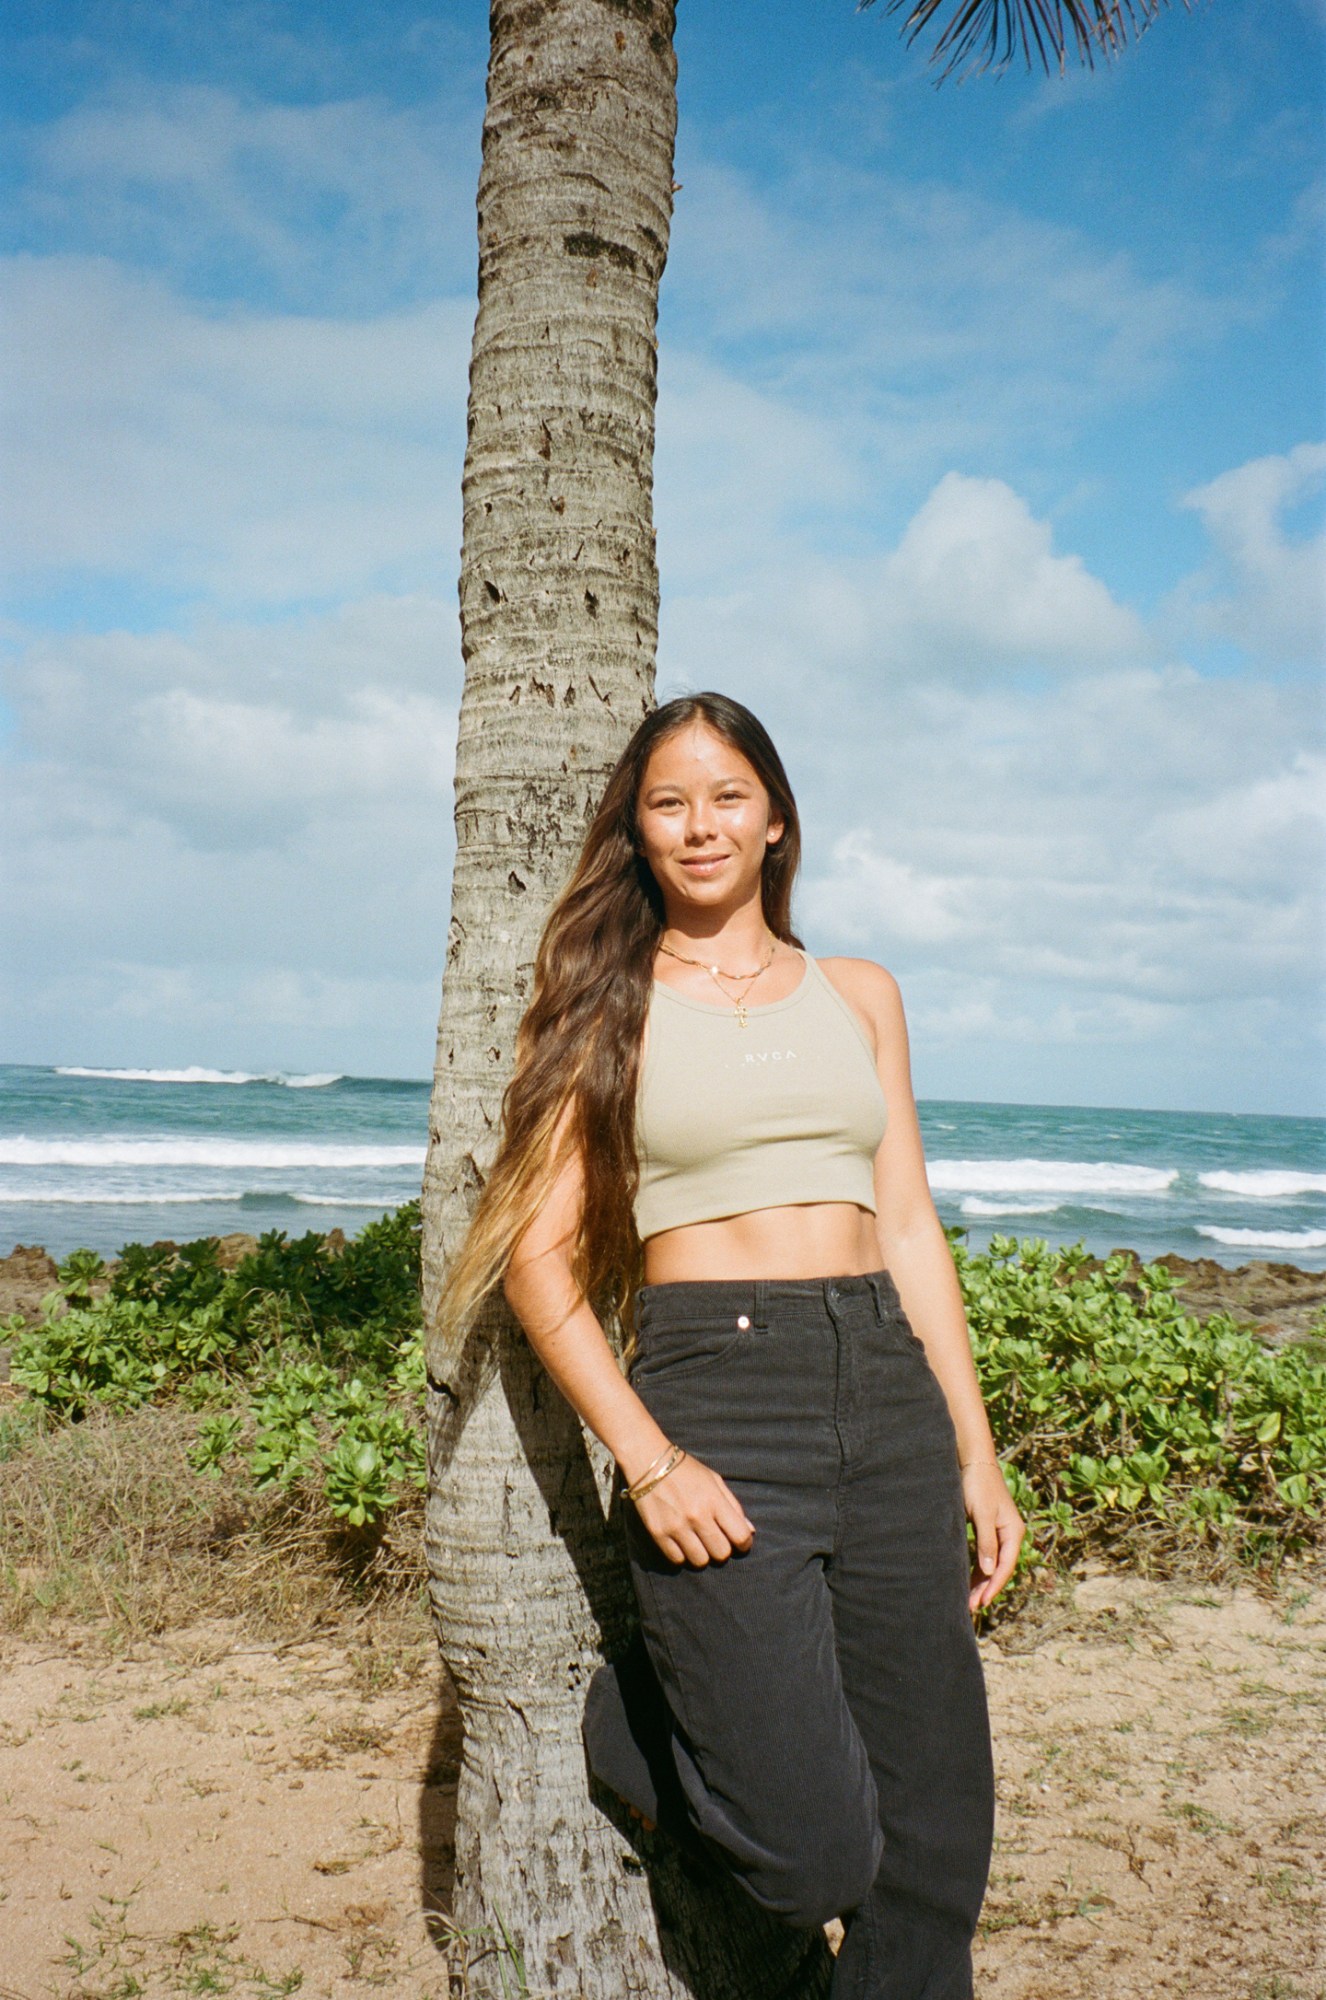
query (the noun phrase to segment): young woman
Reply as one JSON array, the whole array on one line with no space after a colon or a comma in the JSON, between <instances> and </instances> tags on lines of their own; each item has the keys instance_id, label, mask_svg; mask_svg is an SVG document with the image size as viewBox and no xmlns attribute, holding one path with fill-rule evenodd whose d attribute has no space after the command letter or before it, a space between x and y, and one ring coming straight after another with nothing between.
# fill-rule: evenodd
<instances>
[{"instance_id":1,"label":"young woman","mask_svg":"<svg viewBox=\"0 0 1326 2000\"><path fill-rule=\"evenodd\" d=\"M971 1992L971 1941L986 1886L993 1827L993 1774L985 1689L971 1613L993 1600L1013 1570L1025 1527L1004 1483L978 1386L954 1264L929 1193L911 1085L904 1010L894 977L871 960L810 957L790 926L790 898L801 850L796 808L779 755L754 714L726 696L704 692L670 701L644 719L614 769L576 867L546 922L504 1106L501 1147L449 1279L441 1310L461 1322L498 1281L552 1379L615 1458L641 1638L592 1680L584 1730L590 1769L641 1816L721 1861L760 1904L793 1926L845 1922L831 1991L842 2000L967 2000ZM620 1365L600 1323L611 1313L631 1332Z\"/></svg>"}]
</instances>

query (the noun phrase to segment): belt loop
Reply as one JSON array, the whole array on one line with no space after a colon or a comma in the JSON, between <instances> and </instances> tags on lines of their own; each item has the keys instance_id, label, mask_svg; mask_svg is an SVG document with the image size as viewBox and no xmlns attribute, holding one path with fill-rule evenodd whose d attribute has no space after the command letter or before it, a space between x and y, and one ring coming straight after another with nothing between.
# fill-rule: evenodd
<instances>
[{"instance_id":1,"label":"belt loop","mask_svg":"<svg viewBox=\"0 0 1326 2000\"><path fill-rule=\"evenodd\" d=\"M754 1284L753 1317L756 1330L762 1332L767 1331L768 1319L768 1281L764 1279L757 1279Z\"/></svg>"},{"instance_id":2,"label":"belt loop","mask_svg":"<svg viewBox=\"0 0 1326 2000\"><path fill-rule=\"evenodd\" d=\"M877 1321L882 1324L885 1318L882 1282L879 1273L873 1271L867 1274L868 1282L873 1296Z\"/></svg>"}]
</instances>

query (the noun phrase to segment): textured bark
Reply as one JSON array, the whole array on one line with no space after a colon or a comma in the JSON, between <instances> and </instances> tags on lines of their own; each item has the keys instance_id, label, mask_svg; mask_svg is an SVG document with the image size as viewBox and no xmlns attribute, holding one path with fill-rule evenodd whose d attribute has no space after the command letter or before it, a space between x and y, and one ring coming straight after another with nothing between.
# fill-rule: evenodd
<instances>
[{"instance_id":1,"label":"textured bark","mask_svg":"<svg viewBox=\"0 0 1326 2000\"><path fill-rule=\"evenodd\" d=\"M622 1649L635 1616L617 1520L605 1520L612 1462L550 1382L499 1295L462 1351L449 1347L433 1323L439 1283L493 1155L499 1109L544 913L570 867L609 770L653 698L658 595L651 499L658 291L670 229L675 103L672 0L495 0L479 198L479 299L471 364L460 604L465 677L456 766L456 858L424 1189L424 1304L430 1337L428 1549L438 1641L459 1696L464 1727L452 1916L465 1928L504 1925L521 1953L528 1990L609 2000L628 1994L758 2000L823 1993L831 1963L822 1936L786 1932L711 1870L684 1863L665 1836L642 1836L599 1790L592 1802L579 1734L586 1682L601 1658ZM472 1965L470 1991L497 1997L507 1987L495 1954Z\"/></svg>"}]
</instances>

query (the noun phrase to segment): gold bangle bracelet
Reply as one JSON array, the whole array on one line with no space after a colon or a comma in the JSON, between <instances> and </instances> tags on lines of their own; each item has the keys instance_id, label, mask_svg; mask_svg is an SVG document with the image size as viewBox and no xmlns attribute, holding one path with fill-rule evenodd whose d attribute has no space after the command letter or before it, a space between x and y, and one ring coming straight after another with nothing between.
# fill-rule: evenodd
<instances>
[{"instance_id":1,"label":"gold bangle bracelet","mask_svg":"<svg viewBox=\"0 0 1326 2000\"><path fill-rule=\"evenodd\" d=\"M671 1473L687 1454L684 1448L675 1445L661 1470L645 1483L638 1482L631 1488L626 1489L626 1496L634 1502L644 1496Z\"/></svg>"},{"instance_id":2,"label":"gold bangle bracelet","mask_svg":"<svg viewBox=\"0 0 1326 2000\"><path fill-rule=\"evenodd\" d=\"M623 1490L628 1497L632 1497L634 1490L645 1483L653 1472L667 1457L674 1447L670 1441L663 1448L633 1481L626 1483Z\"/></svg>"},{"instance_id":3,"label":"gold bangle bracelet","mask_svg":"<svg viewBox=\"0 0 1326 2000\"><path fill-rule=\"evenodd\" d=\"M962 1462L960 1460L960 1470L965 1470L975 1466L991 1466L1002 1470L1002 1462L997 1458L991 1459L979 1459Z\"/></svg>"}]
</instances>

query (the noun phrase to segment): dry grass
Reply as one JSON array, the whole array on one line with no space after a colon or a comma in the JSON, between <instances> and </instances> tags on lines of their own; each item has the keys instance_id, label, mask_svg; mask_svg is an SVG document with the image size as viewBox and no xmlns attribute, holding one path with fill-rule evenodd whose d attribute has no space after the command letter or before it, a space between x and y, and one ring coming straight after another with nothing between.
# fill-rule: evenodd
<instances>
[{"instance_id":1,"label":"dry grass","mask_svg":"<svg viewBox=\"0 0 1326 2000\"><path fill-rule=\"evenodd\" d=\"M242 1465L203 1477L188 1462L199 1418L177 1406L147 1407L124 1414L96 1411L78 1424L54 1423L30 1403L5 1411L0 1435L0 1628L26 1636L67 1625L93 1625L115 1646L216 1617L235 1619L247 1630L293 1636L370 1607L389 1619L395 1607L416 1623L425 1577L421 1547L422 1496L395 1509L385 1533L348 1530L335 1521L317 1495L305 1490L257 1492Z\"/></svg>"},{"instance_id":2,"label":"dry grass","mask_svg":"<svg viewBox=\"0 0 1326 2000\"><path fill-rule=\"evenodd\" d=\"M77 1424L56 1419L30 1398L0 1403L0 1631L26 1637L73 1627L94 1629L113 1647L212 1619L230 1619L263 1636L295 1637L368 1612L415 1633L426 1626L426 1570L422 1550L423 1496L412 1492L377 1529L354 1530L336 1521L312 1485L259 1493L239 1460L205 1476L188 1462L201 1417L177 1403L119 1413L96 1407ZM1235 1586L1275 1596L1283 1582L1278 1561L1253 1572L1238 1562L1228 1542L1145 1533L1121 1535L1101 1567L1145 1581ZM1018 1577L980 1622L979 1633L1005 1642L1011 1651L1035 1647L1074 1617L1072 1578L1050 1566ZM1321 1577L1326 1566L1315 1548L1290 1565L1290 1571Z\"/></svg>"}]
</instances>

